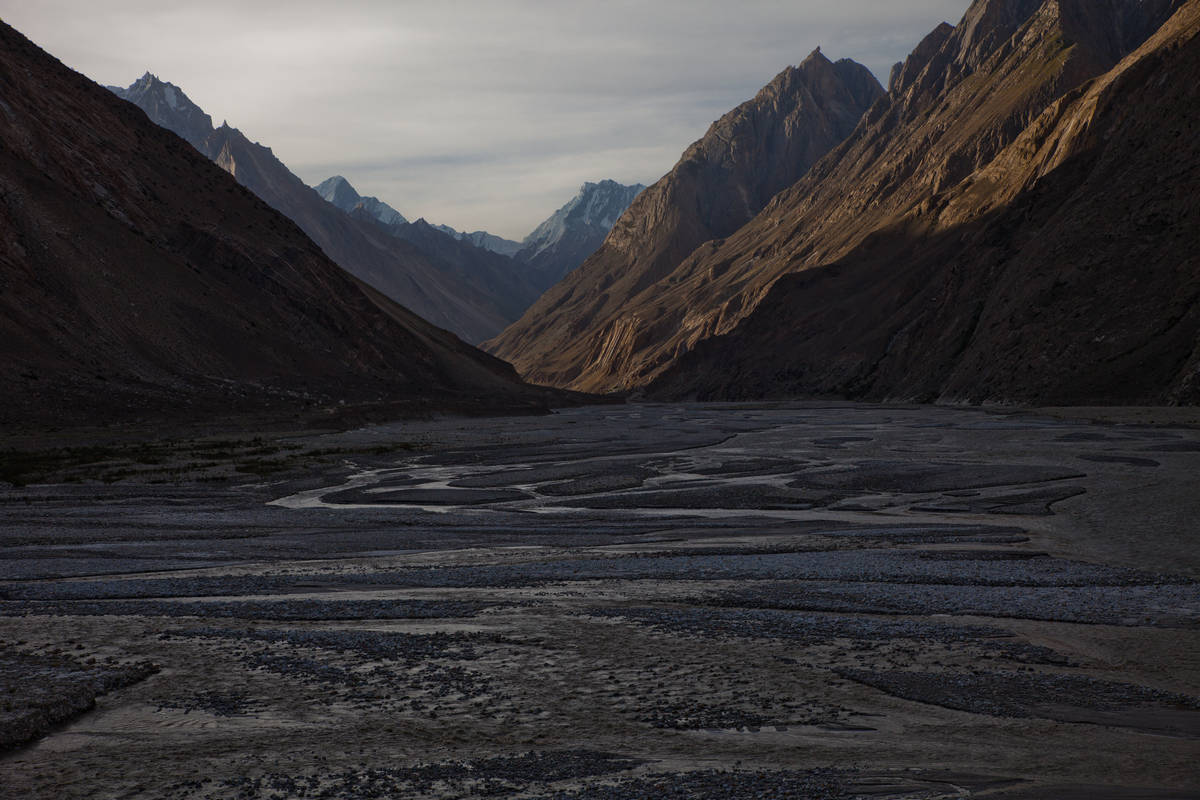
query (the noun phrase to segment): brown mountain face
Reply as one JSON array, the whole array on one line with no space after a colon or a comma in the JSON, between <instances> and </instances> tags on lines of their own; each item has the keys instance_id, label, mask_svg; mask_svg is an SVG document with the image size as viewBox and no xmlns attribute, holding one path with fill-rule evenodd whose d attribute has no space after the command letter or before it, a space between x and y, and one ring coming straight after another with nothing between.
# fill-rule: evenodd
<instances>
[{"instance_id":1,"label":"brown mountain face","mask_svg":"<svg viewBox=\"0 0 1200 800\"><path fill-rule=\"evenodd\" d=\"M1200 0L1172 4L1059 0L1038 5L991 57L965 44L979 32L963 23L908 82L838 154L813 171L823 183L787 193L729 242L696 260L696 268L756 252L804 271L783 277L734 332L701 343L650 386L651 396L717 398L826 394L860 398L1051 403L1200 403L1200 126ZM912 144L938 133L960 139L958 160L908 168L921 154ZM849 166L881 152L854 203L839 208L827 199L832 188L849 186ZM920 95L933 114L904 124L899 115L889 134L889 118ZM879 220L870 236L848 236L857 215ZM970 106L988 122L962 132L970 118L942 115ZM968 16L985 14L1014 3L977 3ZM1174 5L1179 10L1143 44ZM1106 64L1113 68L1089 81L1087 74ZM821 215L832 216L833 229L815 224ZM1113 67L1112 62L1131 46L1138 48Z\"/></svg>"},{"instance_id":2,"label":"brown mountain face","mask_svg":"<svg viewBox=\"0 0 1200 800\"><path fill-rule=\"evenodd\" d=\"M540 407L543 395L520 383L509 366L466 345L360 283L337 266L292 223L250 193L177 136L151 123L140 110L54 60L7 25L0 24L0 311L1 417L5 423L100 423L130 417L176 418L243 410L282 414L329 402L400 404L401 409Z\"/></svg>"},{"instance_id":3,"label":"brown mountain face","mask_svg":"<svg viewBox=\"0 0 1200 800\"><path fill-rule=\"evenodd\" d=\"M656 287L701 243L733 233L752 218L778 192L793 183L853 130L865 110L884 93L867 68L847 60L831 62L817 51L797 67L784 70L754 98L715 122L703 138L690 147L670 173L641 194L616 223L598 252L539 299L515 324L483 346L513 363L530 381L577 388L606 389L625 385L625 374L631 354L668 336L686 309L659 307Z\"/></svg>"},{"instance_id":4,"label":"brown mountain face","mask_svg":"<svg viewBox=\"0 0 1200 800\"><path fill-rule=\"evenodd\" d=\"M455 332L466 341L476 343L496 334L520 314L538 293L521 276L517 265L506 262L497 268L495 255L481 250L466 270L461 263L465 243L454 249L457 260L448 261L410 241L399 238L369 218L349 216L325 200L293 174L266 146L251 142L239 130L223 125L202 142L199 149L270 205L297 223L334 261L359 278L436 325Z\"/></svg>"},{"instance_id":5,"label":"brown mountain face","mask_svg":"<svg viewBox=\"0 0 1200 800\"><path fill-rule=\"evenodd\" d=\"M1157 28L1170 12L1171 3L1114 0L976 0L957 27L939 26L895 73L891 93L872 108L849 137L791 187L779 193L755 219L725 239L706 243L662 277L625 302L574 366L578 369L570 384L595 390L644 386L702 340L732 331L759 303L779 276L840 260L872 233L929 204L989 163L1059 98L1112 68L1123 51ZM537 379L542 370L517 367Z\"/></svg>"}]
</instances>

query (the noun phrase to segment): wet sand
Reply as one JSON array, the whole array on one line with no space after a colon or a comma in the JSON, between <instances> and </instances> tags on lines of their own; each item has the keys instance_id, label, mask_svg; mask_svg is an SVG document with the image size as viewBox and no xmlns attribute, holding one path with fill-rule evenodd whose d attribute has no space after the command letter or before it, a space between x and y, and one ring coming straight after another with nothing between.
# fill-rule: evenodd
<instances>
[{"instance_id":1,"label":"wet sand","mask_svg":"<svg viewBox=\"0 0 1200 800\"><path fill-rule=\"evenodd\" d=\"M543 797L552 798L1180 798L1200 796L1200 477L1200 431L1173 418L1127 415L1103 422L1062 414L824 403L586 407L541 418L426 421L335 433L267 437L276 451L299 454L255 473L209 461L184 469L169 460L94 480L34 484L0 490L0 729L5 735L0 775L16 796L38 798Z\"/></svg>"}]
</instances>

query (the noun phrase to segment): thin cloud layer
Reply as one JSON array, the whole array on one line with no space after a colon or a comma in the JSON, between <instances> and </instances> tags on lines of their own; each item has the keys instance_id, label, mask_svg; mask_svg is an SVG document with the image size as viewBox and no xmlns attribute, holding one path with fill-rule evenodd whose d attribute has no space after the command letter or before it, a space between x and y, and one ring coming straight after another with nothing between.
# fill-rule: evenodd
<instances>
[{"instance_id":1,"label":"thin cloud layer","mask_svg":"<svg viewBox=\"0 0 1200 800\"><path fill-rule=\"evenodd\" d=\"M219 123L223 118L266 145L311 185L333 174L345 174L361 193L379 196L408 216L521 238L588 180L653 183L714 119L752 95L785 66L797 63L818 45L831 58L853 57L885 80L888 70L940 21L958 21L970 0L685 0L566 2L559 0L362 0L340 3L287 0L214 0L181 8L147 0L0 0L3 18L73 68L104 84L127 85L148 70L180 86Z\"/></svg>"}]
</instances>

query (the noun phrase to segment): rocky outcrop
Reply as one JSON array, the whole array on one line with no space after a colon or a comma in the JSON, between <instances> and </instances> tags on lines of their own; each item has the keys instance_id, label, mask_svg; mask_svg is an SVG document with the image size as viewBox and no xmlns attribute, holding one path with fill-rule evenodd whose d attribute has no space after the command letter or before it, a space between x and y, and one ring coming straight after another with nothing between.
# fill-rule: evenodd
<instances>
[{"instance_id":1,"label":"rocky outcrop","mask_svg":"<svg viewBox=\"0 0 1200 800\"><path fill-rule=\"evenodd\" d=\"M308 409L340 402L391 405L396 413L440 409L500 410L543 406L543 395L520 383L509 366L466 345L348 275L288 219L276 212L176 135L150 122L143 112L57 62L8 26L0 24L0 82L6 87L0 107L0 359L6 374L0 389L0 419L6 424L94 424L127 418L197 418L242 411L290 419ZM256 174L268 153L245 146L231 129L223 129L220 152L230 172ZM306 187L314 202L332 208Z\"/></svg>"},{"instance_id":2,"label":"rocky outcrop","mask_svg":"<svg viewBox=\"0 0 1200 800\"><path fill-rule=\"evenodd\" d=\"M1178 3L1060 0L1024 4L977 2L964 22L908 84L900 80L892 97L835 156L722 246L694 258L695 271L756 253L794 273L777 281L757 308L726 335L699 342L649 387L651 396L714 398L831 395L876 399L1057 404L1200 403L1200 264L1193 245L1200 237L1200 83L1200 0ZM833 195L857 184L865 191L839 205ZM1010 25L996 33L980 32L984 18ZM1014 30L1011 9L1030 11ZM990 56L978 42L995 42Z\"/></svg>"},{"instance_id":3,"label":"rocky outcrop","mask_svg":"<svg viewBox=\"0 0 1200 800\"><path fill-rule=\"evenodd\" d=\"M556 385L608 389L629 385L628 362L597 361L600 353L621 352L634 359L648 346L666 339L688 309L684 305L659 308L660 284L699 244L732 234L761 210L776 193L793 184L820 158L852 132L865 110L884 93L866 68L847 60L833 63L817 51L798 66L783 71L754 98L715 122L704 137L691 146L670 173L639 195L611 231L598 252L539 299L520 320L484 347L512 361L529 380ZM606 347L605 336L622 318L638 319L633 349ZM621 322L617 327L625 332L630 324Z\"/></svg>"},{"instance_id":4,"label":"rocky outcrop","mask_svg":"<svg viewBox=\"0 0 1200 800\"><path fill-rule=\"evenodd\" d=\"M605 180L598 183L585 183L575 197L538 226L525 239L515 258L528 266L527 275L542 291L556 284L598 250L616 222L635 199L646 187L640 184L626 186L611 180Z\"/></svg>"}]
</instances>

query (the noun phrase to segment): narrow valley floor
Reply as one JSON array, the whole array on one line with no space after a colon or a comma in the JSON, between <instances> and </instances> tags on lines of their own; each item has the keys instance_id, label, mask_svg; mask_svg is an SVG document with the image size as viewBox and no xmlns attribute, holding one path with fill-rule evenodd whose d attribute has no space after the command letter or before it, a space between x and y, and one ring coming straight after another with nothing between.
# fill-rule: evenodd
<instances>
[{"instance_id":1,"label":"narrow valley floor","mask_svg":"<svg viewBox=\"0 0 1200 800\"><path fill-rule=\"evenodd\" d=\"M1200 428L946 408L817 403L581 407L547 417L395 423L346 433L7 455L11 487L0 490L0 776L5 796L35 798L868 798L1156 799L1200 797Z\"/></svg>"}]
</instances>

